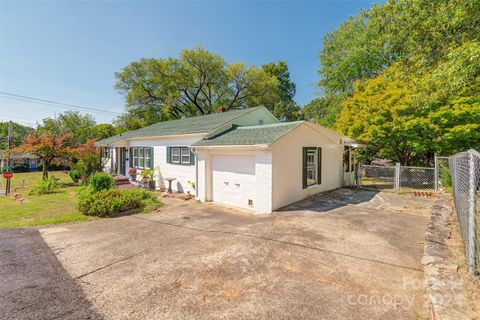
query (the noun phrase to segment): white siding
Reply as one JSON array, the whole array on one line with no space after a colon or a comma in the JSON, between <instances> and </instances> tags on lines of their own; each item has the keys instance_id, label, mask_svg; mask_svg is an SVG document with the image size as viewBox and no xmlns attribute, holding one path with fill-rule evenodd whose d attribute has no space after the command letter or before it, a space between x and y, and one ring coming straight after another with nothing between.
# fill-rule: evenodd
<instances>
[{"instance_id":1,"label":"white siding","mask_svg":"<svg viewBox=\"0 0 480 320\"><path fill-rule=\"evenodd\" d=\"M202 138L199 134L198 136L191 136L187 138L180 139L175 137L169 138L147 139L130 140L130 147L141 146L153 147L154 151L154 167L158 167L155 173L155 179L157 183L157 189L160 183L164 183L166 189L168 186L168 181L164 180L165 178L170 177L176 178L176 180L172 182L172 189L176 191L185 192L189 191L193 194L195 194L195 189L187 182L189 181L196 182L196 172L195 165L183 165L167 163L167 146L188 146Z\"/></svg>"},{"instance_id":2,"label":"white siding","mask_svg":"<svg viewBox=\"0 0 480 320\"><path fill-rule=\"evenodd\" d=\"M319 192L330 190L341 187L343 183L343 145L339 145L339 138L333 135L326 137L308 126L303 124L292 131L272 145L273 183L273 201L272 208L275 210L292 203L299 201ZM303 168L302 153L303 147L322 147L322 180L321 185L316 185L303 189L302 179L303 175Z\"/></svg>"},{"instance_id":3,"label":"white siding","mask_svg":"<svg viewBox=\"0 0 480 320\"><path fill-rule=\"evenodd\" d=\"M203 153L199 152L196 154L197 164L197 177L196 186L197 192L196 196L197 200L204 201L206 201L206 187L205 189L206 181L206 158L206 154L202 152Z\"/></svg>"},{"instance_id":4,"label":"white siding","mask_svg":"<svg viewBox=\"0 0 480 320\"><path fill-rule=\"evenodd\" d=\"M243 126L245 126L260 125L261 123L266 124L278 123L279 121L275 116L266 109L265 108L261 108L259 109L251 112L237 119L233 122L233 124Z\"/></svg>"}]
</instances>

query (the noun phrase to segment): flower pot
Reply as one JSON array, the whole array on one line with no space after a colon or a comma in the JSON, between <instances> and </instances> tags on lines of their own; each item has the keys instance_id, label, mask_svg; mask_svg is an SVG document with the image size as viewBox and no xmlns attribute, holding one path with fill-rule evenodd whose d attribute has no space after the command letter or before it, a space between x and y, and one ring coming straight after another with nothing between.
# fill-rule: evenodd
<instances>
[{"instance_id":1,"label":"flower pot","mask_svg":"<svg viewBox=\"0 0 480 320\"><path fill-rule=\"evenodd\" d=\"M150 180L149 182L148 180L148 189L153 191L154 189L155 191L156 184L154 180Z\"/></svg>"}]
</instances>

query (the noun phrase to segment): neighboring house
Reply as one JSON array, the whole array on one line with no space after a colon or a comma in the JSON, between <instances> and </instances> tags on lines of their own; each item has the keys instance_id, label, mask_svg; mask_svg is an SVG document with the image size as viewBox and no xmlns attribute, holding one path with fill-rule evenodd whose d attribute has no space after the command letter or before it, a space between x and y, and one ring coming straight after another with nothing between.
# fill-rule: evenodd
<instances>
[{"instance_id":1,"label":"neighboring house","mask_svg":"<svg viewBox=\"0 0 480 320\"><path fill-rule=\"evenodd\" d=\"M252 108L223 112L208 115L162 122L137 130L128 132L99 141L95 144L102 149L102 162L105 170L128 177L128 168L135 167L140 171L145 168L156 168L157 187L168 178L175 178L173 189L183 192L191 192L199 201L212 201L261 213L268 213L322 191L334 189L350 183L353 173L353 150L355 143L351 140L324 127L305 121L288 122L282 123L264 106Z\"/></svg>"},{"instance_id":2,"label":"neighboring house","mask_svg":"<svg viewBox=\"0 0 480 320\"><path fill-rule=\"evenodd\" d=\"M11 165L22 164L28 165L29 169L32 170L36 170L38 165L39 163L40 165L40 160L38 156L34 154L26 153L22 153L24 154L16 154L11 156L10 163ZM3 151L0 150L0 167L2 167L6 165L6 160L3 155Z\"/></svg>"}]
</instances>

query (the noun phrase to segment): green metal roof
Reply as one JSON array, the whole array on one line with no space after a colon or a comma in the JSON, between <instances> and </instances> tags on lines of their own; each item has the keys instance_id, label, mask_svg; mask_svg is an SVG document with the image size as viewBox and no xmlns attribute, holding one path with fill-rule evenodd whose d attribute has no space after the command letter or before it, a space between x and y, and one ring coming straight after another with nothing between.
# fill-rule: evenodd
<instances>
[{"instance_id":1,"label":"green metal roof","mask_svg":"<svg viewBox=\"0 0 480 320\"><path fill-rule=\"evenodd\" d=\"M137 130L125 132L119 135L97 141L96 145L108 145L117 141L125 139L158 136L163 136L187 134L202 133L208 133L240 117L260 108L266 108L262 106L255 107L218 113L201 116L186 118L175 120L160 122Z\"/></svg>"},{"instance_id":2,"label":"green metal roof","mask_svg":"<svg viewBox=\"0 0 480 320\"><path fill-rule=\"evenodd\" d=\"M240 145L253 145L270 144L277 140L290 131L304 122L305 121L297 121L293 122L289 122L251 126L235 126L230 130L209 139L204 139L192 144L193 147L208 146L217 146Z\"/></svg>"}]
</instances>

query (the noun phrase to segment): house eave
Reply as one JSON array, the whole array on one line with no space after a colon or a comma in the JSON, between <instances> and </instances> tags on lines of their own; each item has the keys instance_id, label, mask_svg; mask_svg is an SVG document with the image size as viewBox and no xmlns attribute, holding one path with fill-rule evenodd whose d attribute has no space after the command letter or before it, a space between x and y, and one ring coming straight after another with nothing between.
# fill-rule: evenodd
<instances>
[{"instance_id":1,"label":"house eave","mask_svg":"<svg viewBox=\"0 0 480 320\"><path fill-rule=\"evenodd\" d=\"M203 146L192 146L192 149L197 150L221 149L238 150L265 150L269 148L271 146L268 144L260 144L256 145L223 145Z\"/></svg>"}]
</instances>

